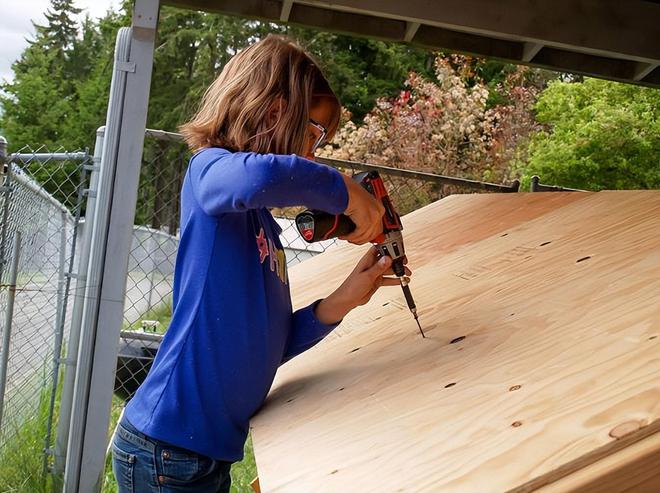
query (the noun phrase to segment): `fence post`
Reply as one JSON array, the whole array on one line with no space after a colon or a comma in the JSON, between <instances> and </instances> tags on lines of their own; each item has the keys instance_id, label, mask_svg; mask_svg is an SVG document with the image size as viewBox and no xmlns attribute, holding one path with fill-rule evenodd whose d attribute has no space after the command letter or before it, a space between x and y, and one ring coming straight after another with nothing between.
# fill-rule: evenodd
<instances>
[{"instance_id":1,"label":"fence post","mask_svg":"<svg viewBox=\"0 0 660 493\"><path fill-rule=\"evenodd\" d=\"M2 354L0 358L0 432L3 430L2 426L7 375L8 363L11 335L13 312L16 289L21 241L21 235L20 231L16 231L14 235L13 248L13 255L10 273L9 291L8 295L2 344Z\"/></svg>"},{"instance_id":2,"label":"fence post","mask_svg":"<svg viewBox=\"0 0 660 493\"><path fill-rule=\"evenodd\" d=\"M10 189L10 166L7 160L7 141L4 137L0 136L0 169L2 172L4 179L0 191L3 195L4 199L3 201L2 220L0 235L0 283L4 278L4 270L7 262L6 255L6 245L8 222Z\"/></svg>"},{"instance_id":3,"label":"fence post","mask_svg":"<svg viewBox=\"0 0 660 493\"><path fill-rule=\"evenodd\" d=\"M4 167L5 162L6 164L7 148L7 140L2 136L0 136L0 166Z\"/></svg>"},{"instance_id":4,"label":"fence post","mask_svg":"<svg viewBox=\"0 0 660 493\"><path fill-rule=\"evenodd\" d=\"M89 260L91 244L91 236L99 176L99 169L103 147L105 127L100 127L97 131L90 176L89 189L86 193L88 197L86 206L83 236L78 236L81 240L80 253L76 270L76 285L67 350L67 355L63 383L55 444L54 472L56 476L64 472L66 462L67 444L69 440L69 435L76 369L81 329L87 270ZM75 225L79 228L80 224Z\"/></svg>"},{"instance_id":5,"label":"fence post","mask_svg":"<svg viewBox=\"0 0 660 493\"><path fill-rule=\"evenodd\" d=\"M145 131L155 40L159 10L159 0L135 0L132 27L119 29L107 119L106 133L93 231L85 304L77 370L65 475L65 491L99 492L104 465L119 338L123 317L127 268L136 204Z\"/></svg>"},{"instance_id":6,"label":"fence post","mask_svg":"<svg viewBox=\"0 0 660 493\"><path fill-rule=\"evenodd\" d=\"M540 177L538 175L534 175L531 179L530 188L530 192L538 192L539 190Z\"/></svg>"},{"instance_id":7,"label":"fence post","mask_svg":"<svg viewBox=\"0 0 660 493\"><path fill-rule=\"evenodd\" d=\"M149 243L150 250L149 250L148 254L150 262L149 285L147 312L149 312L152 308L152 303L154 284L154 279L156 268L156 264L155 257L157 250L157 243L156 236L152 231Z\"/></svg>"},{"instance_id":8,"label":"fence post","mask_svg":"<svg viewBox=\"0 0 660 493\"><path fill-rule=\"evenodd\" d=\"M64 334L65 318L65 287L66 281L65 277L66 265L67 235L67 210L63 208L60 212L60 238L58 276L57 302L54 333L55 331L53 354L52 383L52 389L50 397L49 410L49 416L51 418L54 412L57 388L59 379L59 367L62 355L62 347ZM49 418L48 422L44 448L43 467L43 477L45 478L48 471L48 457L54 452L50 447L50 442L52 434L52 419Z\"/></svg>"}]
</instances>

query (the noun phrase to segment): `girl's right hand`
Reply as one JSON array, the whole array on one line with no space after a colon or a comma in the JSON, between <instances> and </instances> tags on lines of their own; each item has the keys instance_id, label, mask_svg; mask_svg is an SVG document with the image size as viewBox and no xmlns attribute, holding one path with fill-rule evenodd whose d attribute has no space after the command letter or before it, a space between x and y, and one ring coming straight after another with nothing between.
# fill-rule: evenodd
<instances>
[{"instance_id":1,"label":"girl's right hand","mask_svg":"<svg viewBox=\"0 0 660 493\"><path fill-rule=\"evenodd\" d=\"M348 235L340 236L340 239L345 240L358 245L366 243L380 235L383 231L382 218L385 212L383 205L378 201L355 181L347 175L342 175L348 191L348 204L344 214L348 216L355 223L356 227L354 231Z\"/></svg>"}]
</instances>

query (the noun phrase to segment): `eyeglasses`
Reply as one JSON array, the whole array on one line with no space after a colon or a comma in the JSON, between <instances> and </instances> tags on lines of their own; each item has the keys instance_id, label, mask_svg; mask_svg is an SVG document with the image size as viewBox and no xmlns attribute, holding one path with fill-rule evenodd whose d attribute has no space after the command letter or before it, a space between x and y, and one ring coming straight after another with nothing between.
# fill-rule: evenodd
<instances>
[{"instance_id":1,"label":"eyeglasses","mask_svg":"<svg viewBox=\"0 0 660 493\"><path fill-rule=\"evenodd\" d=\"M327 129L322 125L315 121L309 118L309 124L311 124L315 129L319 131L319 135L316 139L311 149L311 154L313 154L316 150L323 142L328 133Z\"/></svg>"}]
</instances>

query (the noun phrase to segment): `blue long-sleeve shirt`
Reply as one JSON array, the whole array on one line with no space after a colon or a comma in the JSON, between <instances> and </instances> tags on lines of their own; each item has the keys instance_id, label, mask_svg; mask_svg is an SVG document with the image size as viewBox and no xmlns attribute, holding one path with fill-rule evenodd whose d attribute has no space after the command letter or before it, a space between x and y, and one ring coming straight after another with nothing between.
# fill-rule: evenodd
<instances>
[{"instance_id":1,"label":"blue long-sleeve shirt","mask_svg":"<svg viewBox=\"0 0 660 493\"><path fill-rule=\"evenodd\" d=\"M323 325L314 314L316 303L292 313L284 251L279 238L280 228L266 208L301 205L335 214L344 212L348 199L346 187L340 174L336 170L293 155L234 153L218 148L207 148L193 155L184 180L181 197L181 230L174 277L173 316L149 374L125 409L125 416L138 430L151 437L220 460L241 461L250 418L262 404L272 384L277 368L285 361L313 346L329 333L336 325Z\"/></svg>"}]
</instances>

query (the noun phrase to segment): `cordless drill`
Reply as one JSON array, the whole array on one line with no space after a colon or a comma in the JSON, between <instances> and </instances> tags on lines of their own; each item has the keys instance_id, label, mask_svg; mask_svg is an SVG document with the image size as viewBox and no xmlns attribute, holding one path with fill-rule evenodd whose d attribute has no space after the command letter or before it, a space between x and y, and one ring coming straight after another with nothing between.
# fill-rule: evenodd
<instances>
[{"instance_id":1,"label":"cordless drill","mask_svg":"<svg viewBox=\"0 0 660 493\"><path fill-rule=\"evenodd\" d=\"M415 303L409 288L404 266L405 252L402 234L403 227L399 216L395 210L382 180L377 170L357 174L353 178L368 192L381 202L385 210L382 221L383 225L383 232L371 241L376 247L380 256L386 255L392 258L392 270L399 280L408 306L416 321L422 337L426 337L419 322ZM333 215L319 210L305 210L297 215L295 222L298 229L304 240L310 243L346 235L352 232L355 228L353 221L347 215Z\"/></svg>"}]
</instances>

